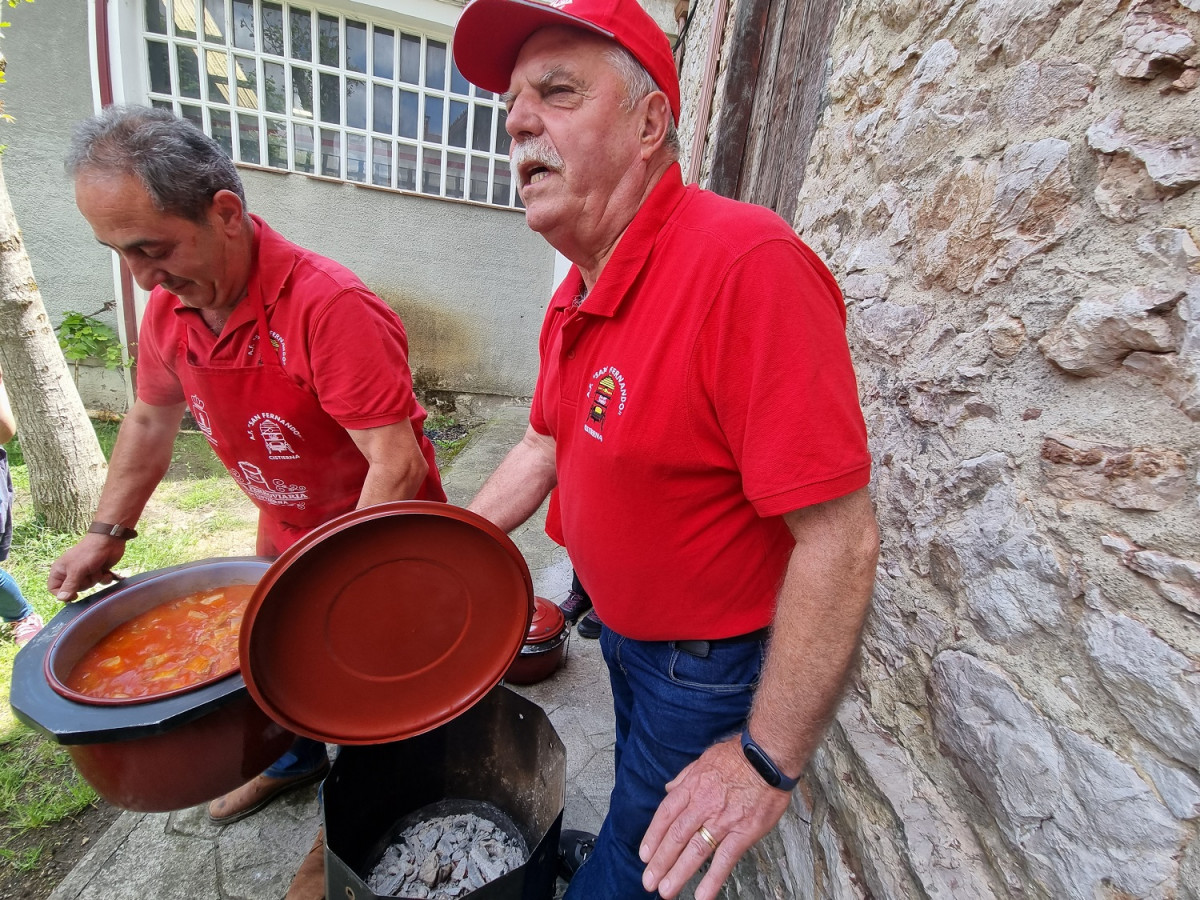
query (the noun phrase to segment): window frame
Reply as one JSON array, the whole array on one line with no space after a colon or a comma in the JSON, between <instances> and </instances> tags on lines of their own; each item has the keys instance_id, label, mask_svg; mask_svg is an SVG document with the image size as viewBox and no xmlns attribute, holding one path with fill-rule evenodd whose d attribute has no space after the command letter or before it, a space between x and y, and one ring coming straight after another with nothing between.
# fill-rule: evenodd
<instances>
[{"instance_id":1,"label":"window frame","mask_svg":"<svg viewBox=\"0 0 1200 900\"><path fill-rule=\"evenodd\" d=\"M390 6L356 4L341 7L284 0L191 0L193 26L198 13L220 2L225 16L223 43L207 42L204 34L177 32L179 0L119 0L109 14L119 16L114 71L124 89L117 102L166 106L178 115L187 113L228 150L237 164L277 172L291 172L424 197L523 211L507 150L509 139L502 127L507 114L499 97L466 82L453 64L450 51L451 23L415 18ZM313 30L309 61L292 56L292 9L307 12ZM322 21L337 21L338 65L320 61L319 36ZM405 37L420 39L417 84L402 80L401 58ZM280 11L282 56L265 47L263 6ZM197 55L195 91L200 97L185 96L179 63L180 51L194 49ZM392 76L376 75L376 29L390 31ZM237 8L248 8L254 10L253 50L239 46L235 34ZM350 68L347 22L363 25L362 70ZM209 54L223 55L225 91L220 99L210 97ZM301 115L295 100L294 79L298 69L312 76L308 96L311 116ZM417 94L417 134L402 134L404 91ZM283 66L283 109L269 108L268 76ZM322 76L338 90L336 121L327 122L321 88ZM385 90L389 98L390 133L377 132L376 99ZM164 46L170 93L162 91L162 72L153 66L148 45ZM440 87L428 84L430 49L445 55ZM352 122L347 79L364 84L360 113ZM299 129L311 129L312 166L299 166L297 153L305 153ZM146 11L153 6L163 9L165 33L150 32ZM488 150L475 149L477 116L488 118ZM236 68L237 59L253 61L253 79L238 80L250 70ZM464 106L460 144L450 143L459 136L459 122L450 118ZM435 127L425 119L436 105L440 121ZM403 3L417 12L428 12L419 0ZM405 171L398 163L406 150L412 167ZM328 158L322 159L323 138L331 140ZM242 91L253 91L253 108L242 105L250 100ZM455 89L459 80L467 88L464 94ZM380 179L386 159L387 180ZM411 180L402 179L403 172L411 171Z\"/></svg>"}]
</instances>

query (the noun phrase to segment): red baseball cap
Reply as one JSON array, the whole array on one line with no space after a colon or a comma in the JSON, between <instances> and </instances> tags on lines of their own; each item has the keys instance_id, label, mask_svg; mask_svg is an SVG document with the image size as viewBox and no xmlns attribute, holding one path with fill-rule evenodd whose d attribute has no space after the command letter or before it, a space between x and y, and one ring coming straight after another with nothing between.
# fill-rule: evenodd
<instances>
[{"instance_id":1,"label":"red baseball cap","mask_svg":"<svg viewBox=\"0 0 1200 900\"><path fill-rule=\"evenodd\" d=\"M664 32L636 0L549 0L548 4L534 0L471 0L460 15L453 37L452 52L459 71L472 83L496 93L508 91L512 72L522 46L534 32L544 27L563 26L577 27L614 41L629 51L647 71L667 97L677 124L680 116L680 88L672 50Z\"/></svg>"}]
</instances>

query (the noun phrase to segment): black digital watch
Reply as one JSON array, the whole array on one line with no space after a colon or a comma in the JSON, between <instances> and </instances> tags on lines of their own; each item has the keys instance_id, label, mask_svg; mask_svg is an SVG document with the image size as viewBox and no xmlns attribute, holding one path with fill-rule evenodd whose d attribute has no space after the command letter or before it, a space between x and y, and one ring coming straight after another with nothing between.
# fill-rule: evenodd
<instances>
[{"instance_id":1,"label":"black digital watch","mask_svg":"<svg viewBox=\"0 0 1200 900\"><path fill-rule=\"evenodd\" d=\"M741 745L745 756L748 761L769 786L785 791L792 791L799 782L799 778L790 778L782 772L770 757L751 737L748 727L741 733Z\"/></svg>"}]
</instances>

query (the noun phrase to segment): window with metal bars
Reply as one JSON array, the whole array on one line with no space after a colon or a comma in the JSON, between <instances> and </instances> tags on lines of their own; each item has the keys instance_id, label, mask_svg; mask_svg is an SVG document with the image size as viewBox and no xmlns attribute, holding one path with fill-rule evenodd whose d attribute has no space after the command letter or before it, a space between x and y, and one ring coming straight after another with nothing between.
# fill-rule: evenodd
<instances>
[{"instance_id":1,"label":"window with metal bars","mask_svg":"<svg viewBox=\"0 0 1200 900\"><path fill-rule=\"evenodd\" d=\"M495 95L469 84L454 64L446 41L380 21L271 0L144 0L142 34L150 103L192 120L240 162L502 207L521 207L511 173L505 108Z\"/></svg>"}]
</instances>

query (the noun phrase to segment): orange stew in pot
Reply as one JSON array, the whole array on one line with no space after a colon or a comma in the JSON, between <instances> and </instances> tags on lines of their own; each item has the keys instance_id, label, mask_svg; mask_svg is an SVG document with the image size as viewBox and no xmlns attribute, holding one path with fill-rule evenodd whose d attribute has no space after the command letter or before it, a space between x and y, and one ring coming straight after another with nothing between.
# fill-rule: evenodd
<instances>
[{"instance_id":1,"label":"orange stew in pot","mask_svg":"<svg viewBox=\"0 0 1200 900\"><path fill-rule=\"evenodd\" d=\"M177 690L230 673L238 667L238 636L244 613L253 590L254 585L232 585L197 592L153 608L120 625L104 637L79 660L66 680L67 688L91 697L117 699L140 698Z\"/></svg>"}]
</instances>

